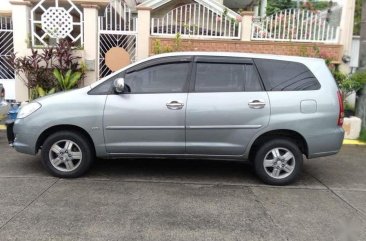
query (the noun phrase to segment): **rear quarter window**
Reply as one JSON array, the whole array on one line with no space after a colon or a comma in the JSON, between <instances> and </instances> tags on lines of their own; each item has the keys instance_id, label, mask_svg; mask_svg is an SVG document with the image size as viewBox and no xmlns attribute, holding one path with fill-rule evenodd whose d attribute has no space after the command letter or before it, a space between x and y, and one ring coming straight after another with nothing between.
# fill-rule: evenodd
<instances>
[{"instance_id":1,"label":"rear quarter window","mask_svg":"<svg viewBox=\"0 0 366 241\"><path fill-rule=\"evenodd\" d=\"M301 63L287 61L264 59L253 59L257 67L264 84L267 91L296 91L317 90L321 87L319 82L312 72L303 64Z\"/></svg>"}]
</instances>

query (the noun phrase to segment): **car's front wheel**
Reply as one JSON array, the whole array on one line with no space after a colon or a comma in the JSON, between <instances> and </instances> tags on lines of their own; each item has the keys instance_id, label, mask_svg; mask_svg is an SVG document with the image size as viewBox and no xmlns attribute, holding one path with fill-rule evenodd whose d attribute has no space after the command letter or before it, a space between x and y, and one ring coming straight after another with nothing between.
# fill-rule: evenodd
<instances>
[{"instance_id":1,"label":"car's front wheel","mask_svg":"<svg viewBox=\"0 0 366 241\"><path fill-rule=\"evenodd\" d=\"M293 182L297 179L301 172L303 161L303 157L302 153L299 148L293 140L287 139L272 139L263 144L257 151L254 162L256 172L262 181L268 184L273 185L285 185L289 184Z\"/></svg>"},{"instance_id":2,"label":"car's front wheel","mask_svg":"<svg viewBox=\"0 0 366 241\"><path fill-rule=\"evenodd\" d=\"M66 131L61 131L53 134L48 137L43 144L42 149L42 163L51 174L58 177L67 178L73 178L82 176L90 167L95 157L93 150L93 148L88 140L81 133Z\"/></svg>"}]
</instances>

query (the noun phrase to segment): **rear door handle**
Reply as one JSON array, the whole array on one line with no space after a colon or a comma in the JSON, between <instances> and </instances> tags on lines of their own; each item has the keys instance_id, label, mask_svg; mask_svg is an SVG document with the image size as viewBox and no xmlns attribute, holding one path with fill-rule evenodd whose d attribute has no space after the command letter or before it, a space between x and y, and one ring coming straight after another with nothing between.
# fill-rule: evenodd
<instances>
[{"instance_id":1,"label":"rear door handle","mask_svg":"<svg viewBox=\"0 0 366 241\"><path fill-rule=\"evenodd\" d=\"M249 107L253 109L261 109L265 107L266 103L262 100L251 100L248 104Z\"/></svg>"},{"instance_id":2,"label":"rear door handle","mask_svg":"<svg viewBox=\"0 0 366 241\"><path fill-rule=\"evenodd\" d=\"M183 108L184 104L178 101L172 101L166 104L166 105L168 109L175 110L179 110Z\"/></svg>"}]
</instances>

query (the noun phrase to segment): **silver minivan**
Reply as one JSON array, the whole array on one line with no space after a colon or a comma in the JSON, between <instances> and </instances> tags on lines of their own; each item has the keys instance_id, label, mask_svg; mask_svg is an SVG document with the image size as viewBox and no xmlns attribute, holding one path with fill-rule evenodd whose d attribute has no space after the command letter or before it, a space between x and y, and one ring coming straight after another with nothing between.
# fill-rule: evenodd
<instances>
[{"instance_id":1,"label":"silver minivan","mask_svg":"<svg viewBox=\"0 0 366 241\"><path fill-rule=\"evenodd\" d=\"M266 183L276 185L284 185L293 182L299 175L302 167L303 157L314 158L336 154L341 147L344 134L342 129L343 115L343 104L336 84L324 61L320 59L284 56L232 53L185 52L157 55L133 64L87 87L38 99L22 107L15 122L14 131L15 135L14 146L17 151L34 155L40 150L43 164L51 174L60 177L79 177L87 171L95 158L149 157L170 158L209 158L235 160L251 160L258 176Z\"/></svg>"}]
</instances>

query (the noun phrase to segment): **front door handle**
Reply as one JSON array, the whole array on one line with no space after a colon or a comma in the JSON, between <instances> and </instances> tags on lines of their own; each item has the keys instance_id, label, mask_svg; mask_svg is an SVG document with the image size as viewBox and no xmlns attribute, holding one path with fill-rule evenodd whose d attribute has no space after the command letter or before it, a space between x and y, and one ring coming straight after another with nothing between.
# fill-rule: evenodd
<instances>
[{"instance_id":1,"label":"front door handle","mask_svg":"<svg viewBox=\"0 0 366 241\"><path fill-rule=\"evenodd\" d=\"M266 103L262 100L251 100L248 104L249 107L253 109L261 109L265 107Z\"/></svg>"},{"instance_id":2,"label":"front door handle","mask_svg":"<svg viewBox=\"0 0 366 241\"><path fill-rule=\"evenodd\" d=\"M172 101L166 104L166 105L168 109L175 110L179 110L183 108L184 104L178 101Z\"/></svg>"}]
</instances>

